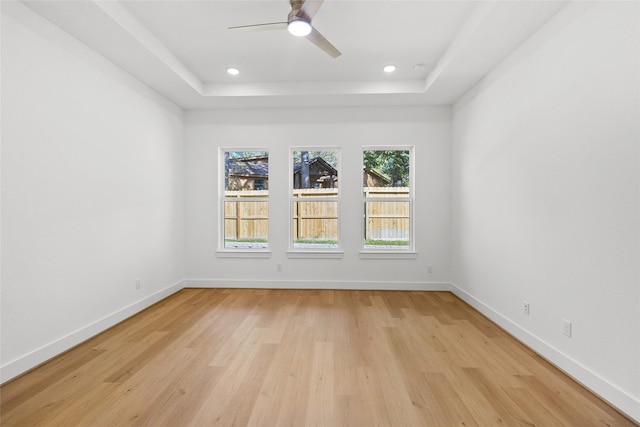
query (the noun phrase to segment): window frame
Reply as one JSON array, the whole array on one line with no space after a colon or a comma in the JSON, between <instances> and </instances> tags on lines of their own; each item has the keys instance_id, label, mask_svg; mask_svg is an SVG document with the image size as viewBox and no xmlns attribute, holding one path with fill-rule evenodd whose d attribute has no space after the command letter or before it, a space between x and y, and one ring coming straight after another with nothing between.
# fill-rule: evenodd
<instances>
[{"instance_id":1,"label":"window frame","mask_svg":"<svg viewBox=\"0 0 640 427\"><path fill-rule=\"evenodd\" d=\"M227 258L270 258L271 254L271 246L270 242L271 230L271 207L270 198L271 196L270 185L267 185L268 196L251 198L250 202L267 202L267 239L266 248L233 248L225 246L226 227L225 203L232 201L237 201L237 198L232 198L226 197L225 178L226 169L225 158L225 153L245 151L266 152L268 159L271 154L269 148L265 147L244 147L232 146L230 147L220 147L218 151L218 214L218 241L216 253L216 257Z\"/></svg>"},{"instance_id":2,"label":"window frame","mask_svg":"<svg viewBox=\"0 0 640 427\"><path fill-rule=\"evenodd\" d=\"M341 189L342 167L342 151L340 146L296 146L289 148L288 155L289 156L288 163L289 167L288 180L288 193L289 213L288 236L288 245L287 258L324 258L328 259L337 258L342 258L344 254L342 238L342 193ZM294 234L293 230L294 222L294 203L300 199L294 197L294 153L299 151L332 151L336 152L338 163L336 168L338 179L337 196L323 196L305 197L303 201L312 202L330 201L337 203L337 247L333 248L294 248Z\"/></svg>"},{"instance_id":3,"label":"window frame","mask_svg":"<svg viewBox=\"0 0 640 427\"><path fill-rule=\"evenodd\" d=\"M417 258L415 235L415 169L415 145L383 145L379 146L362 146L360 152L360 163L361 171L365 171L364 158L364 151L409 151L409 195L405 197L366 197L364 182L360 183L361 201L360 208L361 210L360 250L359 254L361 259L396 259L400 258L409 259L413 259ZM401 202L409 202L409 248L404 249L374 248L365 248L365 238L367 202L374 202L372 201Z\"/></svg>"}]
</instances>

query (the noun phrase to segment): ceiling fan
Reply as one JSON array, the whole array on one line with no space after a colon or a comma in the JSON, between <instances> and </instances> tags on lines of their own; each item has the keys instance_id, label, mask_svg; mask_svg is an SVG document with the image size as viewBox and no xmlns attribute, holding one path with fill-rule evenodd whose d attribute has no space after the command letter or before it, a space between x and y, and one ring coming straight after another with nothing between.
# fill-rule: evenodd
<instances>
[{"instance_id":1,"label":"ceiling fan","mask_svg":"<svg viewBox=\"0 0 640 427\"><path fill-rule=\"evenodd\" d=\"M231 31L257 30L287 29L293 36L304 37L333 58L340 56L341 52L336 48L311 25L312 19L325 0L290 0L291 8L286 22L280 22L259 24L229 27Z\"/></svg>"}]
</instances>

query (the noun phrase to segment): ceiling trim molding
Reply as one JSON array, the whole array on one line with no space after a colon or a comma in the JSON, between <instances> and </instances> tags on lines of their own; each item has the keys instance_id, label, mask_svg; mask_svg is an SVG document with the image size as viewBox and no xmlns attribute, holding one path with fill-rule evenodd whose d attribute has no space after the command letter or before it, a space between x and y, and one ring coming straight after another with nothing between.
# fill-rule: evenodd
<instances>
[{"instance_id":1,"label":"ceiling trim molding","mask_svg":"<svg viewBox=\"0 0 640 427\"><path fill-rule=\"evenodd\" d=\"M424 91L428 91L438 79L452 63L462 49L471 39L471 38L495 7L497 3L495 0L479 2L474 11L458 32L448 47L438 61L435 66L426 77Z\"/></svg>"},{"instance_id":2,"label":"ceiling trim molding","mask_svg":"<svg viewBox=\"0 0 640 427\"><path fill-rule=\"evenodd\" d=\"M204 83L186 66L161 42L129 12L121 5L115 1L97 0L93 0L93 3L104 13L135 39L138 43L150 52L200 95L204 95Z\"/></svg>"},{"instance_id":3,"label":"ceiling trim molding","mask_svg":"<svg viewBox=\"0 0 640 427\"><path fill-rule=\"evenodd\" d=\"M281 96L306 95L339 95L402 94L424 94L424 80L406 80L404 81L392 81L388 82L366 81L324 82L306 82L241 84L241 83L228 84L208 83L204 85L203 96L212 97Z\"/></svg>"}]
</instances>

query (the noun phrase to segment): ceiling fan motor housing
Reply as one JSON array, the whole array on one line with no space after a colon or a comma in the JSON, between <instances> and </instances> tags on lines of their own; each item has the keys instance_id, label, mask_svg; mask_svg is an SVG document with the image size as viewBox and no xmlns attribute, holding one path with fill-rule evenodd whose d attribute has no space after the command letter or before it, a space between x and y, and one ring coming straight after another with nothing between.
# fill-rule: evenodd
<instances>
[{"instance_id":1,"label":"ceiling fan motor housing","mask_svg":"<svg viewBox=\"0 0 640 427\"><path fill-rule=\"evenodd\" d=\"M302 20L308 23L312 20L304 12L300 12L305 0L290 0L291 10L288 15L288 21L289 23L296 20Z\"/></svg>"}]
</instances>

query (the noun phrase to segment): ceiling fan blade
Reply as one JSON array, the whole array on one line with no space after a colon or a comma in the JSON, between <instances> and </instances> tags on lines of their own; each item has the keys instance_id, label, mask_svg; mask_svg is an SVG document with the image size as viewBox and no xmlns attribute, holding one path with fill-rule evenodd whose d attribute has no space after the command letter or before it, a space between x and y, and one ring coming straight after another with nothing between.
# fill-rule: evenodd
<instances>
[{"instance_id":1,"label":"ceiling fan blade","mask_svg":"<svg viewBox=\"0 0 640 427\"><path fill-rule=\"evenodd\" d=\"M275 23L271 23L259 24L240 26L229 27L228 29L232 31L247 31L266 30L287 29L287 22L277 22Z\"/></svg>"},{"instance_id":2,"label":"ceiling fan blade","mask_svg":"<svg viewBox=\"0 0 640 427\"><path fill-rule=\"evenodd\" d=\"M323 4L324 0L306 0L303 4L298 14L300 16L306 17L310 22L318 10Z\"/></svg>"},{"instance_id":3,"label":"ceiling fan blade","mask_svg":"<svg viewBox=\"0 0 640 427\"><path fill-rule=\"evenodd\" d=\"M341 55L341 52L334 46L313 27L311 33L305 37L305 38L313 43L329 55L334 58L336 58Z\"/></svg>"}]
</instances>

